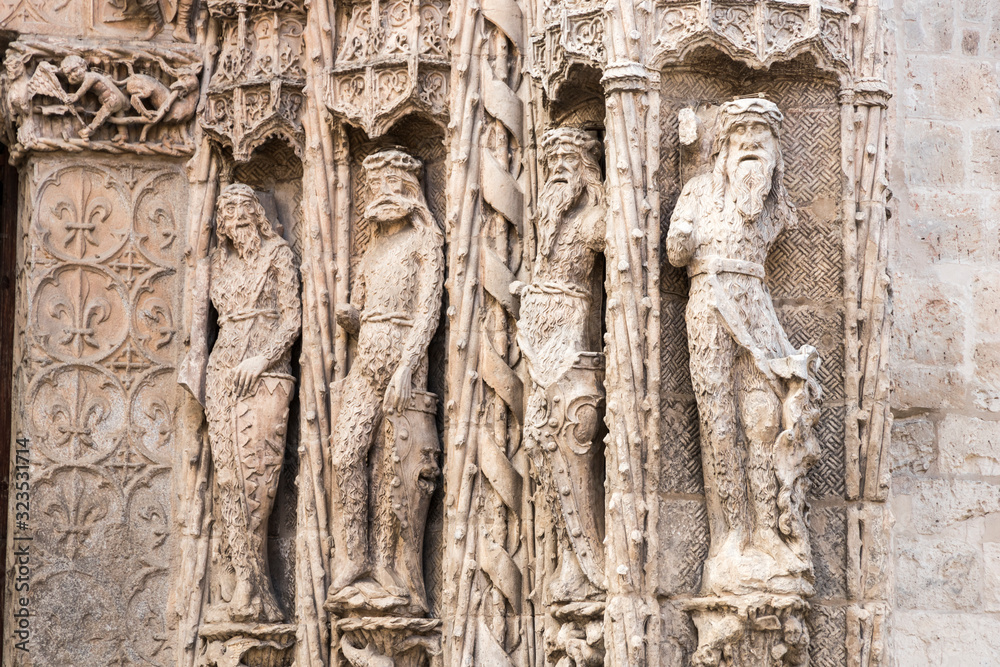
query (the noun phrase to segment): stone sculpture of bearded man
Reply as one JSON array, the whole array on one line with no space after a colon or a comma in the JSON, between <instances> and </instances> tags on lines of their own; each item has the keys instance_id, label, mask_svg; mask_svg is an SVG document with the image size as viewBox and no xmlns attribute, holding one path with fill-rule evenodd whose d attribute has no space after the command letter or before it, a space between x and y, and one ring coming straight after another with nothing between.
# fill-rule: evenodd
<instances>
[{"instance_id":1,"label":"stone sculpture of bearded man","mask_svg":"<svg viewBox=\"0 0 1000 667\"><path fill-rule=\"evenodd\" d=\"M337 322L357 339L357 351L346 378L331 390L340 407L331 440L334 495L333 533L335 549L328 607L341 615L345 610L370 609L418 617L428 612L422 569L422 545L430 496L437 474L438 440L433 419L436 397L427 393L428 348L438 324L443 288L443 235L427 205L419 177L422 163L401 150L389 149L372 154L364 160L369 196L364 216L373 233L354 280L351 303L337 307ZM375 461L369 470L369 456Z\"/></svg>"},{"instance_id":2,"label":"stone sculpture of bearded man","mask_svg":"<svg viewBox=\"0 0 1000 667\"><path fill-rule=\"evenodd\" d=\"M538 243L531 284L514 283L513 291L521 297L517 340L527 362L530 383L525 418L524 441L532 462L532 473L539 488L540 529L546 536L542 551L548 554L541 566L542 595L555 620L546 629L546 652L550 661L563 667L590 667L603 664L603 617L605 593L604 515L602 442L604 389L599 318L602 275L595 275L596 262L605 245L605 208L599 163L600 143L592 133L574 128L561 128L547 132L542 139L547 179L539 196Z\"/></svg>"},{"instance_id":3,"label":"stone sculpture of bearded man","mask_svg":"<svg viewBox=\"0 0 1000 667\"><path fill-rule=\"evenodd\" d=\"M274 232L252 187L236 183L225 188L217 202L217 228L218 244L211 257L211 299L219 315L219 334L208 361L205 405L214 470L218 508L216 525L220 530L221 600L215 602L207 615L208 622L277 623L285 619L274 594L267 566L266 533L284 456L288 412L295 385L290 366L291 346L299 336L301 311L298 274L289 245Z\"/></svg>"},{"instance_id":4,"label":"stone sculpture of bearded man","mask_svg":"<svg viewBox=\"0 0 1000 667\"><path fill-rule=\"evenodd\" d=\"M686 316L692 381L699 410L702 452L711 535L710 551L703 573L703 595L727 599L733 613L744 618L743 596L756 596L757 604L773 606L785 633L782 645L791 657L805 645L801 623L802 598L813 595L813 566L804 517L805 472L820 451L812 428L818 418L818 354L811 346L794 349L780 324L765 281L764 265L771 247L782 231L797 224L797 216L783 183L784 168L779 143L782 115L774 104L758 97L728 102L719 109L712 172L694 177L686 184L672 216L666 244L670 263L687 269L691 284ZM733 641L738 623L719 623L719 611L695 613L701 641L695 664L716 666L722 646Z\"/></svg>"}]
</instances>

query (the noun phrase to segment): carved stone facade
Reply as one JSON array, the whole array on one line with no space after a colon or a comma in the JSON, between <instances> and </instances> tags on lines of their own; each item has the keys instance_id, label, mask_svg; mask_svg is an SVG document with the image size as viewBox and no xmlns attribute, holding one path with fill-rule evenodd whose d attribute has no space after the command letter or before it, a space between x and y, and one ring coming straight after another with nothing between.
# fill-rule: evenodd
<instances>
[{"instance_id":1,"label":"carved stone facade","mask_svg":"<svg viewBox=\"0 0 1000 667\"><path fill-rule=\"evenodd\" d=\"M7 33L1 100L9 154L20 170L14 441L31 450L22 474L32 497L23 523L12 503L8 569L21 543L30 543L30 652L5 636L4 664L214 667L590 667L890 665L889 359L887 23L877 0L660 0L632 3L429 0L205 0L0 0L0 25ZM7 577L6 623L20 624L16 569Z\"/></svg>"}]
</instances>

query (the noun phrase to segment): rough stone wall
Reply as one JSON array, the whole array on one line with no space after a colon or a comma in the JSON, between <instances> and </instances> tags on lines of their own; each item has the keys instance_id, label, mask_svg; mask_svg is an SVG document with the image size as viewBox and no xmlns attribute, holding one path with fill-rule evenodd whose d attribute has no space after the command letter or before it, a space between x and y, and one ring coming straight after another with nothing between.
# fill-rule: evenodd
<instances>
[{"instance_id":1,"label":"rough stone wall","mask_svg":"<svg viewBox=\"0 0 1000 667\"><path fill-rule=\"evenodd\" d=\"M896 597L893 622L896 665L995 665L1000 648L1000 219L1000 4L992 0L896 0L894 10L896 49L896 81L894 166L891 173L897 236L891 264L896 329L892 347L894 431L892 436Z\"/></svg>"}]
</instances>

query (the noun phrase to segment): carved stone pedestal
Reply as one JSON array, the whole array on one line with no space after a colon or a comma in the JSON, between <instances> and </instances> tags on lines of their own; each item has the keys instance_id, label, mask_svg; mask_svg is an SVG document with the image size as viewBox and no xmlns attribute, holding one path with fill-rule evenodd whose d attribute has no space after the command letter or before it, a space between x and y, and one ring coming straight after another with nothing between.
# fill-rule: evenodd
<instances>
[{"instance_id":1,"label":"carved stone pedestal","mask_svg":"<svg viewBox=\"0 0 1000 667\"><path fill-rule=\"evenodd\" d=\"M338 620L336 625L340 638L340 652L343 658L338 660L339 664L355 667L428 667L434 663L433 659L441 654L440 620L436 619L383 616L352 616Z\"/></svg>"},{"instance_id":2,"label":"carved stone pedestal","mask_svg":"<svg viewBox=\"0 0 1000 667\"><path fill-rule=\"evenodd\" d=\"M199 633L205 642L205 648L197 667L291 667L294 660L293 650L296 636L296 626L288 624L255 624L226 623L203 625Z\"/></svg>"},{"instance_id":3,"label":"carved stone pedestal","mask_svg":"<svg viewBox=\"0 0 1000 667\"><path fill-rule=\"evenodd\" d=\"M761 593L739 596L696 598L686 605L698 630L699 646L692 658L692 664L698 667L780 667L808 664L808 650L809 636L804 617L809 605L799 596L783 596Z\"/></svg>"}]
</instances>

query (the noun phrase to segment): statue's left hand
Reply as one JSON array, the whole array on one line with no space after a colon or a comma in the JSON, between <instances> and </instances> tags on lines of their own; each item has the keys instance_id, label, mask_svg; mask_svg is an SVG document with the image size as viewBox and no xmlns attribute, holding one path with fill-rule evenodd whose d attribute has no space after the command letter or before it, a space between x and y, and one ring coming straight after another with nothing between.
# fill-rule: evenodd
<instances>
[{"instance_id":1,"label":"statue's left hand","mask_svg":"<svg viewBox=\"0 0 1000 667\"><path fill-rule=\"evenodd\" d=\"M245 360L238 365L234 370L234 378L236 393L239 395L243 395L249 392L255 385L261 374L269 367L269 362L267 358L262 356L256 356Z\"/></svg>"},{"instance_id":2,"label":"statue's left hand","mask_svg":"<svg viewBox=\"0 0 1000 667\"><path fill-rule=\"evenodd\" d=\"M402 362L392 377L387 388L384 400L384 406L385 410L390 412L395 411L401 413L405 410L411 397L412 383L412 374L408 365Z\"/></svg>"}]
</instances>

